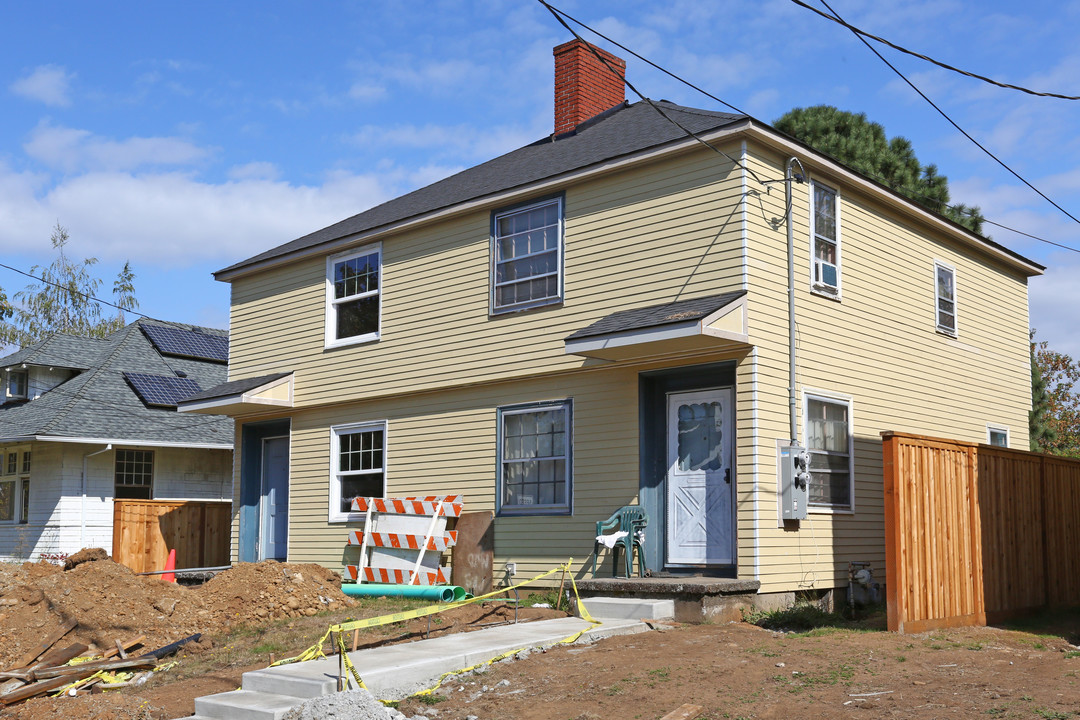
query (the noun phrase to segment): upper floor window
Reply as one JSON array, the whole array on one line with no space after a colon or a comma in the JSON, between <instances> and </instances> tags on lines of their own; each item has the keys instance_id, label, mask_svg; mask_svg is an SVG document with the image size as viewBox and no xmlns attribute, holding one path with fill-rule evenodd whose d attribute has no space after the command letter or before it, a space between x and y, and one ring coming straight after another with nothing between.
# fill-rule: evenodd
<instances>
[{"instance_id":1,"label":"upper floor window","mask_svg":"<svg viewBox=\"0 0 1080 720\"><path fill-rule=\"evenodd\" d=\"M813 182L811 196L811 232L813 256L812 261L812 287L814 291L835 297L840 295L840 225L838 195L836 190L817 182Z\"/></svg>"},{"instance_id":2,"label":"upper floor window","mask_svg":"<svg viewBox=\"0 0 1080 720\"><path fill-rule=\"evenodd\" d=\"M844 510L853 510L853 441L851 419L851 400L847 397L806 393L805 400L806 444L810 454L810 466L809 505Z\"/></svg>"},{"instance_id":3,"label":"upper floor window","mask_svg":"<svg viewBox=\"0 0 1080 720\"><path fill-rule=\"evenodd\" d=\"M936 303L937 331L953 336L957 335L956 305L955 269L941 262L935 262Z\"/></svg>"},{"instance_id":4,"label":"upper floor window","mask_svg":"<svg viewBox=\"0 0 1080 720\"><path fill-rule=\"evenodd\" d=\"M381 246L375 244L347 254L330 257L327 261L327 301L325 342L327 347L378 339L380 326Z\"/></svg>"},{"instance_id":5,"label":"upper floor window","mask_svg":"<svg viewBox=\"0 0 1080 720\"><path fill-rule=\"evenodd\" d=\"M5 393L7 399L26 399L28 392L28 373L24 370L12 370L6 372Z\"/></svg>"},{"instance_id":6,"label":"upper floor window","mask_svg":"<svg viewBox=\"0 0 1080 720\"><path fill-rule=\"evenodd\" d=\"M1003 426L987 425L987 443L993 446L1004 447L1009 447L1009 429Z\"/></svg>"},{"instance_id":7,"label":"upper floor window","mask_svg":"<svg viewBox=\"0 0 1080 720\"><path fill-rule=\"evenodd\" d=\"M377 422L336 426L332 427L330 497L329 522L363 518L352 513L352 500L357 497L384 497L386 473L386 422Z\"/></svg>"},{"instance_id":8,"label":"upper floor window","mask_svg":"<svg viewBox=\"0 0 1080 720\"><path fill-rule=\"evenodd\" d=\"M115 497L125 499L152 499L154 451L146 450L115 450Z\"/></svg>"},{"instance_id":9,"label":"upper floor window","mask_svg":"<svg viewBox=\"0 0 1080 720\"><path fill-rule=\"evenodd\" d=\"M571 511L572 487L572 469L571 456L572 421L571 400L498 409L498 496L500 513L547 514L565 514Z\"/></svg>"},{"instance_id":10,"label":"upper floor window","mask_svg":"<svg viewBox=\"0 0 1080 720\"><path fill-rule=\"evenodd\" d=\"M558 302L562 299L563 286L562 273L563 240L562 225L563 201L560 197L525 206L495 213L493 219L493 233L492 312L503 312L523 309Z\"/></svg>"}]
</instances>

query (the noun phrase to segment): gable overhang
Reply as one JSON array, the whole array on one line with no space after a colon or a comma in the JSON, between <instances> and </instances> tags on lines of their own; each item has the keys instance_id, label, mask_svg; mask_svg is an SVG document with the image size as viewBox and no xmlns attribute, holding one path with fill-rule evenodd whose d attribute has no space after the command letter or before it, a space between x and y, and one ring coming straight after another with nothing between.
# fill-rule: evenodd
<instances>
[{"instance_id":1,"label":"gable overhang","mask_svg":"<svg viewBox=\"0 0 1080 720\"><path fill-rule=\"evenodd\" d=\"M284 376L242 391L194 401L181 401L177 407L178 412L233 416L245 415L277 408L292 408L294 401L294 375L290 373Z\"/></svg>"},{"instance_id":2,"label":"gable overhang","mask_svg":"<svg viewBox=\"0 0 1080 720\"><path fill-rule=\"evenodd\" d=\"M747 317L747 295L742 296L700 318L683 322L677 322L567 339L565 343L565 354L611 361L633 360L671 354L732 349L749 345Z\"/></svg>"},{"instance_id":3,"label":"gable overhang","mask_svg":"<svg viewBox=\"0 0 1080 720\"><path fill-rule=\"evenodd\" d=\"M926 209L885 186L847 168L830 158L758 121L751 120L741 130L746 136L786 155L809 159L815 167L822 169L897 212L917 220L937 231L983 254L991 257L1027 277L1042 275L1045 267L991 240L986 239L947 219Z\"/></svg>"}]
</instances>

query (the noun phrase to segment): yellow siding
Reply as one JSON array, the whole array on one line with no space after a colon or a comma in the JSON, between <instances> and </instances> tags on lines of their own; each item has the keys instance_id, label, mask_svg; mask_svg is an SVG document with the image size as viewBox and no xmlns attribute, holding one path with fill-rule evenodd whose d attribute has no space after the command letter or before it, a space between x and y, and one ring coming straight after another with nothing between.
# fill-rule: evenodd
<instances>
[{"instance_id":1,"label":"yellow siding","mask_svg":"<svg viewBox=\"0 0 1080 720\"><path fill-rule=\"evenodd\" d=\"M883 211L872 200L815 169L804 159L810 173L840 191L842 299L838 301L810 293L809 185L794 185L794 216L797 337L797 377L800 439L804 439L801 413L805 388L852 395L856 462L855 509L853 514L812 513L797 532L777 527L775 444L788 436L787 381L786 226L771 227L766 219L783 215L783 191L761 197L764 213L750 213L749 294L750 341L757 347L759 388L760 518L759 540L762 592L845 585L848 561L872 561L877 579L884 582L884 536L880 431L897 430L986 443L986 423L1009 426L1011 446L1026 449L1030 383L1027 339L1028 313L1025 278L905 219ZM956 340L936 332L934 259L956 267L958 336ZM783 158L759 152L753 170L766 177L781 177Z\"/></svg>"},{"instance_id":2,"label":"yellow siding","mask_svg":"<svg viewBox=\"0 0 1080 720\"><path fill-rule=\"evenodd\" d=\"M490 210L485 210L383 240L382 337L376 342L324 350L325 258L310 259L233 282L230 378L234 380L277 371L295 371L295 405L301 407L576 369L584 360L564 353L563 340L569 334L614 311L637 306L715 294L740 287L743 249L738 219L740 175L714 153L702 151L565 189L565 301L562 305L492 317L488 315Z\"/></svg>"},{"instance_id":3,"label":"yellow siding","mask_svg":"<svg viewBox=\"0 0 1080 720\"><path fill-rule=\"evenodd\" d=\"M572 557L585 562L592 547L593 523L637 497L639 481L638 376L644 370L736 359L736 488L738 576L761 579L763 593L843 586L849 560L870 560L880 581L885 580L880 431L897 430L984 442L987 423L1009 426L1012 447L1026 448L1029 399L1026 279L894 212L834 178L821 177L841 193L842 301L811 295L807 185L794 185L799 410L804 387L852 396L856 463L855 513L815 513L797 529L777 527L776 444L788 435L786 245L783 187L747 180L748 202L742 203L742 173L712 152L701 150L565 188L565 303L497 318L488 316L490 208L383 239L382 338L377 342L328 350L323 349L325 258L309 259L233 282L231 380L285 370L295 372L291 459L289 559L339 566L345 561L345 524L327 523L331 425L371 420L388 421L388 495L464 493L469 510L494 509L496 407L538 400L574 397L574 516L496 519L496 569L513 560L526 576ZM608 363L564 355L563 338L613 311L743 288L745 271L748 290L747 313L751 350L674 353L663 361ZM950 339L935 331L934 259L956 266L959 337ZM751 144L750 165L763 178L782 178L782 158Z\"/></svg>"}]
</instances>

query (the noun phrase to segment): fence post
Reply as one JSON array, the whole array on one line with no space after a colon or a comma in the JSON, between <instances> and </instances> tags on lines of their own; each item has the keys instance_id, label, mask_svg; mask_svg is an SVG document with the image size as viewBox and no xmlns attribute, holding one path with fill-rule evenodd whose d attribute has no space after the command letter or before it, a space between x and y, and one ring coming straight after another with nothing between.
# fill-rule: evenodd
<instances>
[{"instance_id":1,"label":"fence post","mask_svg":"<svg viewBox=\"0 0 1080 720\"><path fill-rule=\"evenodd\" d=\"M904 594L901 587L901 543L898 534L902 524L897 516L900 509L898 494L901 490L901 485L897 455L900 439L890 433L883 433L883 460L886 564L886 584L887 626L889 631L902 633L906 612L903 603Z\"/></svg>"},{"instance_id":2,"label":"fence post","mask_svg":"<svg viewBox=\"0 0 1080 720\"><path fill-rule=\"evenodd\" d=\"M978 446L967 444L968 462L969 514L970 538L972 557L973 607L976 625L986 626L985 579L984 575L981 510L980 503L980 480Z\"/></svg>"}]
</instances>

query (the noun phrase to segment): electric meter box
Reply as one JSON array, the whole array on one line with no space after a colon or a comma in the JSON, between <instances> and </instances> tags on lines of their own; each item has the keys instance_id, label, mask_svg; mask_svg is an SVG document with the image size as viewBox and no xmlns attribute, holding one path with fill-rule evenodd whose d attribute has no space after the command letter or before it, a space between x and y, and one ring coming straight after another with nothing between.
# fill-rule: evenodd
<instances>
[{"instance_id":1,"label":"electric meter box","mask_svg":"<svg viewBox=\"0 0 1080 720\"><path fill-rule=\"evenodd\" d=\"M781 520L801 520L807 517L808 487L810 479L809 466L809 452L804 448L796 445L779 447L780 457Z\"/></svg>"}]
</instances>

